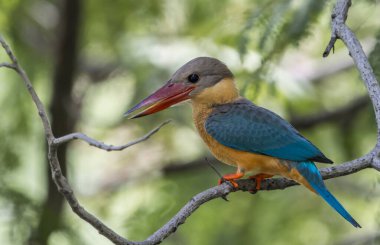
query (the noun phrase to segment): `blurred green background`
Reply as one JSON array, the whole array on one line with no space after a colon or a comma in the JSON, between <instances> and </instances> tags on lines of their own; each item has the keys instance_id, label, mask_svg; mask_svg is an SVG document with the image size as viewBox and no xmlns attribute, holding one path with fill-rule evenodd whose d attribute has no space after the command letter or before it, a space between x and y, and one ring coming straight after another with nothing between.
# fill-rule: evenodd
<instances>
[{"instance_id":1,"label":"blurred green background","mask_svg":"<svg viewBox=\"0 0 380 245\"><path fill-rule=\"evenodd\" d=\"M235 171L213 159L193 127L190 105L178 106L148 117L129 121L122 114L134 104L164 83L175 70L190 59L200 56L213 56L225 62L235 74L242 94L255 102L278 113L290 121L337 164L359 157L371 150L377 140L373 111L364 86L344 46L338 41L334 53L324 60L321 55L330 37L330 16L334 1L294 0L274 1L225 0L215 1L190 0L136 1L131 0L93 1L1 0L0 5L0 31L11 46L49 111L56 136L78 131L110 144L124 144L144 134L164 120L171 118L172 122L147 141L121 152L105 152L78 141L59 148L61 163L81 203L108 225L128 239L143 240L164 224L194 195L216 184L218 177L205 161L206 155L223 174ZM255 195L240 192L229 195L230 202L214 200L203 205L171 236L162 244L321 244L380 244L380 181L379 174L369 169L347 176L326 181L329 188L364 228L355 229L338 215L321 199L304 188L294 187L278 191L260 192ZM37 113L20 79L13 70L2 68L0 74L0 244L112 244L75 215L57 192L47 168L45 140ZM380 70L380 5L378 0L354 1L349 13L348 24L358 36L378 75ZM0 54L0 63L8 60L3 50Z\"/></svg>"}]
</instances>

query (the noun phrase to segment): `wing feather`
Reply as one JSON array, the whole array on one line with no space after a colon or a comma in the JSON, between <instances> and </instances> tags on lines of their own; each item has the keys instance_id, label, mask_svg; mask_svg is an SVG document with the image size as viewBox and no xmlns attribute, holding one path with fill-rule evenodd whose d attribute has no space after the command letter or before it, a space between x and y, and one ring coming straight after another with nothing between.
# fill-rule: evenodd
<instances>
[{"instance_id":1,"label":"wing feather","mask_svg":"<svg viewBox=\"0 0 380 245\"><path fill-rule=\"evenodd\" d=\"M205 122L205 128L207 132L221 144L238 150L245 151L272 156L282 159L294 161L315 161L327 163L333 163L320 150L298 132L293 126L276 114L264 108L256 106L251 102L245 99L241 99L232 103L215 106L212 112Z\"/></svg>"}]
</instances>

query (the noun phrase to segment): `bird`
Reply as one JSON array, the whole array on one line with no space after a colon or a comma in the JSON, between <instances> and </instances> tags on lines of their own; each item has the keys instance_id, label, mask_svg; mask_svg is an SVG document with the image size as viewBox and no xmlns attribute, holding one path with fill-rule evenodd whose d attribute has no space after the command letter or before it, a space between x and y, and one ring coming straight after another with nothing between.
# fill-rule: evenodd
<instances>
[{"instance_id":1,"label":"bird","mask_svg":"<svg viewBox=\"0 0 380 245\"><path fill-rule=\"evenodd\" d=\"M275 113L257 105L240 95L232 72L222 61L211 57L198 57L191 60L178 69L163 86L128 110L124 115L130 118L138 118L152 114L184 101L190 100L192 106L193 120L197 131L216 159L226 164L237 167L236 172L224 175L219 181L219 185L224 181L229 181L234 187L238 187L236 180L241 178L248 172L254 174L249 177L256 180L256 188L261 189L261 180L277 175L293 180L320 196L345 219L355 227L362 228L359 224L330 192L326 187L319 171L314 162L333 164L316 146L303 136L287 121Z\"/></svg>"}]
</instances>

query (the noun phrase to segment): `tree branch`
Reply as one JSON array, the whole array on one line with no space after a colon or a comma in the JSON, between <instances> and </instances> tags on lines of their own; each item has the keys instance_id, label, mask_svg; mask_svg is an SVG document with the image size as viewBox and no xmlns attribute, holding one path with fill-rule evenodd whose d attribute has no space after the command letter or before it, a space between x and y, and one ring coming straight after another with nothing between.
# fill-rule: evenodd
<instances>
[{"instance_id":1,"label":"tree branch","mask_svg":"<svg viewBox=\"0 0 380 245\"><path fill-rule=\"evenodd\" d=\"M353 59L356 66L360 73L361 77L365 84L367 89L374 108L375 112L377 127L377 143L376 148L380 143L380 88L377 80L373 72L373 70L364 52L360 43L350 28L346 26L345 22L348 14L348 10L351 5L351 0L338 0L334 8L333 13L331 16L332 20L331 25L332 34L331 35L330 41L325 50L322 57L327 57L335 43L338 38L342 40L348 49L350 54Z\"/></svg>"},{"instance_id":2,"label":"tree branch","mask_svg":"<svg viewBox=\"0 0 380 245\"><path fill-rule=\"evenodd\" d=\"M334 46L337 39L341 38L340 34L337 32L335 27L338 25L341 26L345 26L345 22L347 18L348 14L348 10L351 5L351 0L338 0L333 10L333 12L331 16L332 20L332 32L330 40L323 54L323 57L327 57L332 49L334 52Z\"/></svg>"},{"instance_id":3,"label":"tree branch","mask_svg":"<svg viewBox=\"0 0 380 245\"><path fill-rule=\"evenodd\" d=\"M66 137L64 136L57 139L65 139L59 144L56 143L57 138L54 137L49 119L45 108L35 91L28 76L23 69L18 63L16 57L2 36L0 34L0 42L3 48L12 62L11 64L2 66L8 68L15 70L20 76L32 98L32 100L37 108L40 117L42 122L48 146L48 159L51 170L53 180L57 186L58 190L65 198L74 212L80 217L94 227L100 233L116 244L139 244L123 238L107 226L81 206L76 198L74 193L70 185L67 180L63 175L57 155L57 150L59 145L70 140L70 137ZM145 136L148 138L159 130L156 128ZM137 140L144 141L144 136ZM130 143L136 144L135 141ZM169 122L165 122L162 124L166 124ZM1 64L7 64L6 62ZM161 124L159 128L163 126Z\"/></svg>"},{"instance_id":4,"label":"tree branch","mask_svg":"<svg viewBox=\"0 0 380 245\"><path fill-rule=\"evenodd\" d=\"M12 69L15 69L14 65L9 63L3 62L5 63L0 63L0 67L4 67Z\"/></svg>"},{"instance_id":5,"label":"tree branch","mask_svg":"<svg viewBox=\"0 0 380 245\"><path fill-rule=\"evenodd\" d=\"M3 48L12 62L10 65L4 67L6 67L15 70L20 76L29 93L30 94L35 105L37 107L38 113L42 121L43 126L45 134L45 136L49 144L54 138L54 136L52 131L50 122L47 116L44 106L35 91L27 75L21 66L19 66L16 56L14 55L9 46L5 41L2 36L1 34L0 36L0 42Z\"/></svg>"},{"instance_id":6,"label":"tree branch","mask_svg":"<svg viewBox=\"0 0 380 245\"><path fill-rule=\"evenodd\" d=\"M11 68L18 72L25 84L37 108L43 124L49 150L48 158L52 173L53 178L58 188L76 214L91 225L111 241L116 244L158 244L171 234L199 207L206 202L216 198L223 197L234 191L243 190L243 191L252 190L257 186L252 180L238 180L239 189L235 189L226 183L209 189L198 194L191 199L172 219L144 241L140 242L136 242L125 239L104 224L97 218L85 210L78 202L69 184L66 179L62 174L57 156L57 148L61 144L77 137L91 144L92 139L82 134L71 134L55 139L44 107L34 90L27 75L18 64L16 57L0 35L0 41L3 47L12 61L11 65L3 65L3 67ZM375 110L376 120L378 127L378 134L377 143L375 147L371 152L360 158L337 166L321 169L321 173L324 179L328 179L351 174L367 168L371 168L380 169L379 149L380 147L380 89L372 70L360 44L350 29L345 25L348 9L351 4L350 0L338 0L333 12L332 19L332 33L330 41L323 56L327 56L338 38L343 40L349 50L360 73L362 78L366 85ZM261 189L266 190L283 189L297 184L296 182L282 178L277 178L262 181L261 185ZM96 141L102 145L98 148L104 149L104 145Z\"/></svg>"},{"instance_id":7,"label":"tree branch","mask_svg":"<svg viewBox=\"0 0 380 245\"><path fill-rule=\"evenodd\" d=\"M57 146L62 144L73 140L80 139L86 142L91 146L93 146L103 150L110 151L120 151L125 149L129 147L147 140L153 135L159 131L162 127L169 123L170 123L171 120L167 120L162 123L158 126L143 136L135 140L123 145L117 146L106 144L96 140L84 134L79 132L73 133L54 139L53 144Z\"/></svg>"}]
</instances>

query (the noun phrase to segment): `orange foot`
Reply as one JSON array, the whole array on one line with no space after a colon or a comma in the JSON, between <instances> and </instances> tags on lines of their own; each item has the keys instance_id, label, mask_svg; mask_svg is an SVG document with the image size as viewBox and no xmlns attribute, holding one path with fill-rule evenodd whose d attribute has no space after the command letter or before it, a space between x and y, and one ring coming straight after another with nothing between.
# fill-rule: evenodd
<instances>
[{"instance_id":1,"label":"orange foot","mask_svg":"<svg viewBox=\"0 0 380 245\"><path fill-rule=\"evenodd\" d=\"M258 175L249 176L249 179L254 179L256 182L256 191L261 189L261 181L267 178L269 178L273 177L273 175L265 174L256 174Z\"/></svg>"},{"instance_id":2,"label":"orange foot","mask_svg":"<svg viewBox=\"0 0 380 245\"><path fill-rule=\"evenodd\" d=\"M220 180L219 178L218 185L219 185L223 183L224 181L228 181L232 184L234 188L238 188L238 185L235 180L238 179L242 178L244 175L244 173L238 172L230 174L228 174L224 175Z\"/></svg>"}]
</instances>

